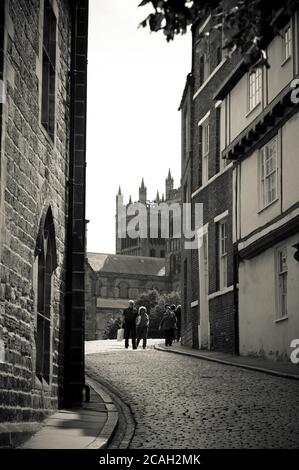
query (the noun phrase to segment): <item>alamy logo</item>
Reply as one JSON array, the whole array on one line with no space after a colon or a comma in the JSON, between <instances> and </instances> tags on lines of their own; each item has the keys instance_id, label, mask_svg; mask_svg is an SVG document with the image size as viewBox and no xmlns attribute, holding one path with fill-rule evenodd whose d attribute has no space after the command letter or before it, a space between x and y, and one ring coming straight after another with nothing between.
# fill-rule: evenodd
<instances>
[{"instance_id":1,"label":"alamy logo","mask_svg":"<svg viewBox=\"0 0 299 470\"><path fill-rule=\"evenodd\" d=\"M181 204L177 203L170 204L164 203L148 205L138 202L125 205L118 203L117 220L117 237L120 239L128 238L135 239L139 238L144 239L149 238L153 239L162 238L168 239L171 238L184 239L184 249L198 249L200 243L202 238L200 235L203 225L203 203L192 204L188 203Z\"/></svg>"},{"instance_id":2,"label":"alamy logo","mask_svg":"<svg viewBox=\"0 0 299 470\"><path fill-rule=\"evenodd\" d=\"M299 364L299 339L293 339L291 342L290 346L291 348L295 348L292 352L290 356L290 359L293 364Z\"/></svg>"},{"instance_id":3,"label":"alamy logo","mask_svg":"<svg viewBox=\"0 0 299 470\"><path fill-rule=\"evenodd\" d=\"M299 79L294 79L291 83L291 85L290 85L293 90L291 94L291 99L292 103L297 104L299 103Z\"/></svg>"}]
</instances>

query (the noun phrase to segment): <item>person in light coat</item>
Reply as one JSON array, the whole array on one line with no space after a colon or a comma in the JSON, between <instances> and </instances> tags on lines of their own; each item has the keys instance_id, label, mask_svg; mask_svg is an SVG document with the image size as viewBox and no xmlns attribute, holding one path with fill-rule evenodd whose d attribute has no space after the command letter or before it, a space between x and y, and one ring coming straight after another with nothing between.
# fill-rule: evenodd
<instances>
[{"instance_id":1,"label":"person in light coat","mask_svg":"<svg viewBox=\"0 0 299 470\"><path fill-rule=\"evenodd\" d=\"M146 307L142 306L141 306L138 311L138 315L136 319L137 337L137 349L142 338L143 342L143 349L146 349L149 326L149 314L148 316Z\"/></svg>"}]
</instances>

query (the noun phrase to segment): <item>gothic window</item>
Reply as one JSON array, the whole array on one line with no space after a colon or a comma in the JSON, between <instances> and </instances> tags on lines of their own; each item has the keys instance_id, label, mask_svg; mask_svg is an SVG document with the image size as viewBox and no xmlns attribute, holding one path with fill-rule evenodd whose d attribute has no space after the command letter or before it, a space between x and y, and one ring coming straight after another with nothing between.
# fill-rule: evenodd
<instances>
[{"instance_id":1,"label":"gothic window","mask_svg":"<svg viewBox=\"0 0 299 470\"><path fill-rule=\"evenodd\" d=\"M56 35L57 25L56 18L49 0L45 0L44 5L43 39L42 76L42 124L52 140L54 141L55 119L55 93L56 71Z\"/></svg>"},{"instance_id":2,"label":"gothic window","mask_svg":"<svg viewBox=\"0 0 299 470\"><path fill-rule=\"evenodd\" d=\"M37 266L37 312L36 335L36 374L40 380L45 380L48 384L50 381L51 332L51 309L52 287L52 275L57 265L56 260L56 251L55 236L53 220L51 209L49 208L45 218L42 222L40 228L36 246Z\"/></svg>"}]
</instances>

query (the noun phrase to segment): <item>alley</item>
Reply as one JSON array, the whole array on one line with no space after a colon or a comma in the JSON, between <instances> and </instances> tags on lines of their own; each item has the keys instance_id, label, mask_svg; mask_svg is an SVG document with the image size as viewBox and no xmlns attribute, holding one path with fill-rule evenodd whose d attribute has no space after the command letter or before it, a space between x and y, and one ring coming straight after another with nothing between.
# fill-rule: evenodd
<instances>
[{"instance_id":1,"label":"alley","mask_svg":"<svg viewBox=\"0 0 299 470\"><path fill-rule=\"evenodd\" d=\"M94 379L104 377L119 393L125 403L130 403L137 425L131 448L186 448L299 448L299 383L295 381L197 359L158 351L152 348L145 351L141 350L136 351L102 347L101 352L88 355L86 359L88 372Z\"/></svg>"}]
</instances>

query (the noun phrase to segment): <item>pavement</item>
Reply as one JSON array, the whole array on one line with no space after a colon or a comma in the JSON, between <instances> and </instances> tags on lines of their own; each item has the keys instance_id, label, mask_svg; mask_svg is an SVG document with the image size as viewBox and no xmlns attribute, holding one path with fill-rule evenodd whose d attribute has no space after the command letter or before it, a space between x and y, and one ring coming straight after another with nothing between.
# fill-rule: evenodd
<instances>
[{"instance_id":1,"label":"pavement","mask_svg":"<svg viewBox=\"0 0 299 470\"><path fill-rule=\"evenodd\" d=\"M23 449L102 449L107 447L118 424L118 412L108 393L96 382L91 379L87 379L86 382L90 387L90 399L89 403L84 403L81 408L62 409L53 414L43 422L42 428L37 432L28 440L19 447Z\"/></svg>"},{"instance_id":2,"label":"pavement","mask_svg":"<svg viewBox=\"0 0 299 470\"><path fill-rule=\"evenodd\" d=\"M227 364L219 361L221 357L217 357L217 362L192 356L190 349L188 355L169 353L156 348L160 346L156 342L146 350L125 350L123 345L104 342L93 345L95 353L87 355L86 362L88 373L95 381L104 379L115 392L129 408L135 423L135 429L128 448L137 449L216 449L220 448L233 449L287 449L299 447L299 382L286 377L265 373L258 369L237 367L232 362ZM170 350L182 347L176 343ZM231 358L225 355L227 363Z\"/></svg>"},{"instance_id":3,"label":"pavement","mask_svg":"<svg viewBox=\"0 0 299 470\"><path fill-rule=\"evenodd\" d=\"M255 381L258 387L263 378L260 372L275 376L274 380L279 378L299 380L299 367L290 363L283 363L262 359L236 356L218 352L196 350L183 346L176 341L171 347L165 347L162 339L148 339L148 347L145 351L140 347L134 351L124 348L124 343L113 340L99 340L86 342L85 347L88 376L86 381L90 388L90 401L79 408L59 410L44 421L41 428L18 448L29 449L106 449L115 433L119 423L119 414L111 396L99 383L103 377L114 389L129 407L137 427L132 433L133 439L127 442L125 447L138 448L191 448L195 441L202 448L213 448L213 441L217 436L217 426L220 427L221 435L216 447L229 447L259 447L258 436L253 430L259 425L251 420L249 428L252 434L250 438L236 438L236 432L244 432L244 423L248 423L248 408L256 416L256 404L245 398L232 412L230 400L236 389L229 393L229 401L225 401L226 391L218 404L217 387L220 383L214 383L215 414L210 411L211 402L207 405L203 402L193 405L185 399L194 395L203 398L207 390L200 390L203 386L202 379L213 378L218 375L218 382L225 378L226 389L230 378L233 384L238 376L237 390L242 388L249 378L243 369L254 374L251 378ZM277 436L275 431L267 429L263 442L272 447L278 442L284 447L293 447L294 442L299 443L299 430L290 417L286 426L283 416L276 416L267 424L273 427L275 419L283 429L285 425L287 432L283 438ZM272 385L273 389L268 389L266 395L271 395L271 414L277 405L285 417L290 416L289 403L284 392L282 401L280 401L277 385ZM186 390L190 381L196 382L201 379L191 396ZM299 411L299 404L294 402L291 413L298 421ZM194 434L194 420L197 415L202 427ZM253 387L252 392L256 397L257 407L262 398ZM233 414L240 419L237 426L230 421ZM210 433L212 423L216 430L212 442ZM169 408L166 397L174 397L174 401ZM260 411L269 411L265 402ZM293 440L285 440L291 431ZM238 403L241 394L237 394L235 398ZM226 431L227 419L229 422L228 435ZM215 419L221 415L220 424ZM181 359L176 359L175 354L180 355ZM265 393L264 385L260 393ZM190 376L184 381L185 374ZM179 420L173 421L176 415ZM158 411L162 401L162 409ZM237 367L240 371L233 372ZM165 416L165 406L168 412ZM206 436L206 426L209 432ZM118 442L117 447L123 447Z\"/></svg>"},{"instance_id":4,"label":"pavement","mask_svg":"<svg viewBox=\"0 0 299 470\"><path fill-rule=\"evenodd\" d=\"M166 347L163 343L155 344L155 349L166 352L179 354L228 365L261 372L291 379L299 380L299 364L294 364L290 362L283 362L260 358L256 357L238 356L230 354L213 351L206 351L193 349L189 347L182 346L180 342L174 342L171 347Z\"/></svg>"},{"instance_id":5,"label":"pavement","mask_svg":"<svg viewBox=\"0 0 299 470\"><path fill-rule=\"evenodd\" d=\"M124 345L124 341L110 340L91 340L85 342L85 353L86 355L99 353L104 352L102 353L109 352L122 351L125 353L132 350L131 339L130 344L128 349L125 349ZM152 348L156 345L161 344L163 340L163 338L154 339L150 338L147 341L147 349ZM133 352L138 353L143 352L142 345L142 341L138 349Z\"/></svg>"}]
</instances>

